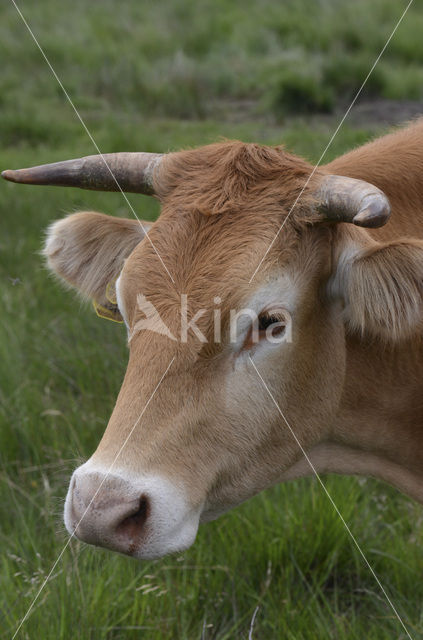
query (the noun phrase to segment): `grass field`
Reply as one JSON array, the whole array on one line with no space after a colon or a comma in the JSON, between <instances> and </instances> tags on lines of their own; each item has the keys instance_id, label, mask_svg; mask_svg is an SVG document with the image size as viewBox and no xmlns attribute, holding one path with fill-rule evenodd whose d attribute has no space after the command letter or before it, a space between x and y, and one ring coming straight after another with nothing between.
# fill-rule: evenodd
<instances>
[{"instance_id":1,"label":"grass field","mask_svg":"<svg viewBox=\"0 0 423 640\"><path fill-rule=\"evenodd\" d=\"M335 117L307 120L307 115L292 116L292 112L338 110L361 82L406 4L398 1L302 1L279 3L249 0L241 4L225 1L99 2L41 0L19 4L102 151L129 150L160 151L210 142L224 136L275 144L284 141L288 147L316 162L338 122ZM271 489L215 522L201 527L195 545L182 555L142 564L72 540L17 637L35 639L81 639L218 640L246 639L256 609L253 639L321 640L381 640L407 637L318 483L309 479ZM121 195L13 185L0 184L0 276L3 314L0 319L0 538L2 547L0 582L0 638L10 638L67 540L61 517L68 478L75 466L93 452L105 427L124 373L127 355L124 329L100 319L48 277L38 254L46 224L67 212L83 208L124 216L131 215ZM96 152L10 2L0 8L0 168L14 168ZM325 484L415 640L423 637L423 510L387 486L372 480L326 477ZM420 99L423 91L423 13L416 2L393 40L367 91L367 97ZM353 127L347 120L328 152L328 159L382 131L376 122ZM139 216L151 220L158 214L157 204L144 197L129 196Z\"/></svg>"}]
</instances>

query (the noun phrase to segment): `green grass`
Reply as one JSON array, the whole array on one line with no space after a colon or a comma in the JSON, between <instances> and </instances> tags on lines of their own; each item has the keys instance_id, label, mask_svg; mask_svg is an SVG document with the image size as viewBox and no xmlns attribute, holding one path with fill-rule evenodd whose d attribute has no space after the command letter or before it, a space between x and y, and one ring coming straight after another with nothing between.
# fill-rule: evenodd
<instances>
[{"instance_id":1,"label":"green grass","mask_svg":"<svg viewBox=\"0 0 423 640\"><path fill-rule=\"evenodd\" d=\"M400 10L399 2L349 3L343 2L229 3L164 2L160 3L83 3L78 0L61 5L47 0L21 6L79 107L101 150L165 150L210 142L224 136L270 143L284 142L293 150L316 162L338 121L291 118L279 126L265 115L277 113L285 94L281 59L305 60L308 74L317 66L335 80L327 89L336 95L338 82L345 83L335 53L350 67L366 72ZM18 637L34 639L241 639L247 638L253 613L259 607L252 636L256 639L316 640L322 638L369 640L406 637L318 483L304 480L271 489L215 522L201 527L195 545L181 556L141 563L71 541ZM0 580L0 638L10 638L68 538L60 518L70 472L95 449L109 416L125 370L127 353L123 328L101 320L49 277L38 254L46 224L69 211L91 208L122 216L131 216L121 195L0 184L0 276L3 314L0 319L0 535L2 549ZM2 73L0 77L0 168L17 167L93 153L93 147L11 6L1 6ZM386 485L369 480L329 477L324 482L415 639L423 638L423 520L421 508ZM405 97L421 71L417 61L422 54L421 17L416 7L392 43L383 71L382 93L401 85ZM245 116L237 123L213 116L213 107L222 99L253 98L261 117ZM346 124L334 140L328 159L380 132L376 124L354 128ZM140 218L155 219L158 204L145 197L128 196ZM321 100L319 73L312 92ZM359 85L361 71L350 84Z\"/></svg>"},{"instance_id":2,"label":"green grass","mask_svg":"<svg viewBox=\"0 0 423 640\"><path fill-rule=\"evenodd\" d=\"M106 112L139 113L182 118L205 118L231 106L233 110L246 109L282 119L287 113L330 111L350 100L366 76L407 4L405 0L296 0L247 0L237 3L226 0L152 0L117 2L110 0L88 3L84 0L62 1L59 12L55 0L23 1L21 9L52 62L82 111L96 111L103 118ZM0 50L2 61L0 80L0 108L12 107L17 119L0 121L0 133L19 142L21 136L37 141L48 138L57 143L57 130L50 131L51 104L64 107L64 96L52 81L48 67L40 63L40 56L11 2L4 2L0 10ZM363 91L366 97L419 99L423 97L423 15L421 3L415 1Z\"/></svg>"}]
</instances>

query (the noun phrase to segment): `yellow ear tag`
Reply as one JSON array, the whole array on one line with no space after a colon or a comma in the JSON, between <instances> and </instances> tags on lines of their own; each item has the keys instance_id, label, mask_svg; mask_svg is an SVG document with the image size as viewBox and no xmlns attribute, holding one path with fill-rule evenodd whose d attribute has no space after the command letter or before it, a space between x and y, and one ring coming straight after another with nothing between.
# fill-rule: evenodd
<instances>
[{"instance_id":1,"label":"yellow ear tag","mask_svg":"<svg viewBox=\"0 0 423 640\"><path fill-rule=\"evenodd\" d=\"M122 323L124 322L122 317L117 307L106 307L98 303L97 301L93 300L93 306L95 310L97 315L101 318L113 321L113 322Z\"/></svg>"},{"instance_id":2,"label":"yellow ear tag","mask_svg":"<svg viewBox=\"0 0 423 640\"><path fill-rule=\"evenodd\" d=\"M116 289L115 287L116 279L113 281L107 282L105 294L107 299L114 305L117 305Z\"/></svg>"},{"instance_id":3,"label":"yellow ear tag","mask_svg":"<svg viewBox=\"0 0 423 640\"><path fill-rule=\"evenodd\" d=\"M105 294L107 299L110 303L110 305L105 306L99 303L95 300L93 300L93 305L97 315L102 318L115 322L119 323L123 323L123 319L121 315L117 306L116 294L115 289L115 281L112 281L107 284Z\"/></svg>"}]
</instances>

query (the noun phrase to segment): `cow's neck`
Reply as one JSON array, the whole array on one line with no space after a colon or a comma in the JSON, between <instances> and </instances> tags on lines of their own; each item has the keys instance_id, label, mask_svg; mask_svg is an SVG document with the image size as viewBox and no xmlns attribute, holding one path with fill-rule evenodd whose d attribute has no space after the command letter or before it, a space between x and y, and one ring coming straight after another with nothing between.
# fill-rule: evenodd
<instances>
[{"instance_id":1,"label":"cow's neck","mask_svg":"<svg viewBox=\"0 0 423 640\"><path fill-rule=\"evenodd\" d=\"M343 399L334 423L330 441L320 444L308 453L319 472L359 473L384 479L423 503L423 346L417 342L403 343L393 351L376 344L369 344L350 338L347 343L347 372ZM392 220L384 227L371 233L378 240L388 240L406 236L423 239L423 119L411 126L374 141L336 159L325 168L330 172L366 180L376 185L388 195L392 208ZM307 474L311 468L303 459L289 471L290 478Z\"/></svg>"},{"instance_id":2,"label":"cow's neck","mask_svg":"<svg viewBox=\"0 0 423 640\"><path fill-rule=\"evenodd\" d=\"M423 347L405 343L395 350L389 350L377 345L364 344L351 338L348 342L346 379L343 398L329 438L307 452L314 467L320 473L329 472L372 476L386 481L417 500L423 502ZM308 461L303 458L285 474L283 480L313 474Z\"/></svg>"},{"instance_id":3,"label":"cow's neck","mask_svg":"<svg viewBox=\"0 0 423 640\"><path fill-rule=\"evenodd\" d=\"M366 343L357 338L349 338L347 345L347 367L344 394L339 414L339 424L333 426L336 441L380 457L385 463L387 474L389 463L400 466L419 478L419 492L423 501L423 346L419 340L411 340L390 348L376 342ZM396 472L393 467L388 474Z\"/></svg>"}]
</instances>

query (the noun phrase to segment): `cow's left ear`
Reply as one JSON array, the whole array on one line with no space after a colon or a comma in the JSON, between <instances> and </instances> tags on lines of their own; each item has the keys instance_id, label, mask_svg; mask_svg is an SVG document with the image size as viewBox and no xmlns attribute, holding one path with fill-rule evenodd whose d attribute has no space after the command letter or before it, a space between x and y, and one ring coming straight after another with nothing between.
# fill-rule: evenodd
<instances>
[{"instance_id":1,"label":"cow's left ear","mask_svg":"<svg viewBox=\"0 0 423 640\"><path fill-rule=\"evenodd\" d=\"M386 341L396 341L407 338L423 330L423 241L408 239L402 239L383 243L368 240L364 246L349 244L341 251L338 259L336 272L331 285L332 292L343 298L345 305L345 319L350 330L380 338Z\"/></svg>"}]
</instances>

